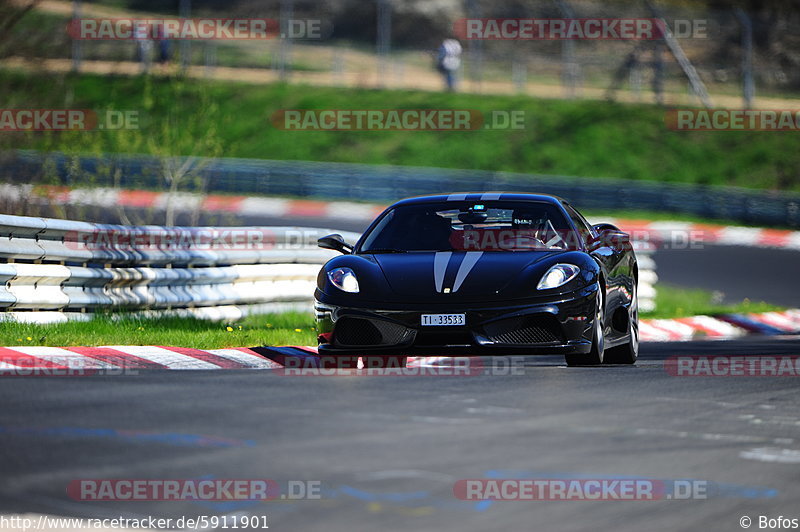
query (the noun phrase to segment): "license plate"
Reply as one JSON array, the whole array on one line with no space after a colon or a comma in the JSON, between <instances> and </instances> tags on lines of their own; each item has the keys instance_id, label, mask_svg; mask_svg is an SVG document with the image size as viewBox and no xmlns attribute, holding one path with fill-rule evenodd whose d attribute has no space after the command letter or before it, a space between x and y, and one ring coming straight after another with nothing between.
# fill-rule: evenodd
<instances>
[{"instance_id":1,"label":"license plate","mask_svg":"<svg viewBox=\"0 0 800 532\"><path fill-rule=\"evenodd\" d=\"M454 326L465 325L465 314L423 314L421 317L421 326Z\"/></svg>"}]
</instances>

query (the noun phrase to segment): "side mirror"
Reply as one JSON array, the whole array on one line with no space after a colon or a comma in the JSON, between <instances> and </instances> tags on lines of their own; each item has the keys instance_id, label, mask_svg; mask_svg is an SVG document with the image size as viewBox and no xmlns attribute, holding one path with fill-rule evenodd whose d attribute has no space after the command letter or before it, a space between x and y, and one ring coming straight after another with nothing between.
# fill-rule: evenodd
<instances>
[{"instance_id":1,"label":"side mirror","mask_svg":"<svg viewBox=\"0 0 800 532\"><path fill-rule=\"evenodd\" d=\"M599 224L596 226L592 226L596 229L600 226L605 226L605 228L600 229L598 236L592 239L588 246L589 250L593 251L602 247L610 247L616 249L620 249L624 248L630 244L630 236L629 234L618 229L614 226L610 224Z\"/></svg>"},{"instance_id":2,"label":"side mirror","mask_svg":"<svg viewBox=\"0 0 800 532\"><path fill-rule=\"evenodd\" d=\"M592 229L599 234L606 230L611 229L616 231L620 231L618 227L610 223L599 223L592 226Z\"/></svg>"},{"instance_id":3,"label":"side mirror","mask_svg":"<svg viewBox=\"0 0 800 532\"><path fill-rule=\"evenodd\" d=\"M346 243L341 235L337 234L331 234L318 239L318 245L320 248L333 250L345 254L351 254L354 247Z\"/></svg>"}]
</instances>

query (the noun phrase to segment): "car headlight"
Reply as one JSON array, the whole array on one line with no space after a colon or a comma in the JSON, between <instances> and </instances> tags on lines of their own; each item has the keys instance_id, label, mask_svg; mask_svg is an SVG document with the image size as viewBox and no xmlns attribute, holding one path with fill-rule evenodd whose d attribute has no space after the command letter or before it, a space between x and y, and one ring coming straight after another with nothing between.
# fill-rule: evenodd
<instances>
[{"instance_id":1,"label":"car headlight","mask_svg":"<svg viewBox=\"0 0 800 532\"><path fill-rule=\"evenodd\" d=\"M340 267L328 272L327 275L331 283L336 287L343 291L351 293L359 293L359 287L357 279L354 272L350 268Z\"/></svg>"},{"instance_id":2,"label":"car headlight","mask_svg":"<svg viewBox=\"0 0 800 532\"><path fill-rule=\"evenodd\" d=\"M567 283L576 277L580 271L579 267L572 264L568 264L560 263L553 266L543 275L537 286L538 290L550 289L559 287Z\"/></svg>"}]
</instances>

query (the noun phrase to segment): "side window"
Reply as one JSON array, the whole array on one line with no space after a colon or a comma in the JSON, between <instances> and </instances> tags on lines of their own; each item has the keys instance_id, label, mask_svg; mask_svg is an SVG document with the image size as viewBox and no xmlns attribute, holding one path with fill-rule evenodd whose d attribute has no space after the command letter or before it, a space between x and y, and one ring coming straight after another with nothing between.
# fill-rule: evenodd
<instances>
[{"instance_id":1,"label":"side window","mask_svg":"<svg viewBox=\"0 0 800 532\"><path fill-rule=\"evenodd\" d=\"M391 247L392 233L397 232L387 228L392 222L395 216L395 210L392 210L384 216L384 217L373 229L368 235L361 246L361 249L368 250L373 248L386 247Z\"/></svg>"},{"instance_id":2,"label":"side window","mask_svg":"<svg viewBox=\"0 0 800 532\"><path fill-rule=\"evenodd\" d=\"M584 218L568 204L563 204L568 214L578 231L584 244L588 244L594 235L594 232Z\"/></svg>"},{"instance_id":3,"label":"side window","mask_svg":"<svg viewBox=\"0 0 800 532\"><path fill-rule=\"evenodd\" d=\"M574 211L579 219L583 222L583 224L587 229L592 237L594 237L598 236L598 233L586 219L578 211Z\"/></svg>"}]
</instances>

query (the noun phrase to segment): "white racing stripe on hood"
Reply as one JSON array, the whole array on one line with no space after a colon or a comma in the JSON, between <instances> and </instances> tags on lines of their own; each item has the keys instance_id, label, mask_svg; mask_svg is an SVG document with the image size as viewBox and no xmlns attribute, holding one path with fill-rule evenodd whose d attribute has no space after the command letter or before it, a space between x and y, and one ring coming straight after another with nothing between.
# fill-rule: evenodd
<instances>
[{"instance_id":1,"label":"white racing stripe on hood","mask_svg":"<svg viewBox=\"0 0 800 532\"><path fill-rule=\"evenodd\" d=\"M459 289L461 285L484 252L466 252L465 256L461 264L460 264L452 291L455 292Z\"/></svg>"},{"instance_id":2,"label":"white racing stripe on hood","mask_svg":"<svg viewBox=\"0 0 800 532\"><path fill-rule=\"evenodd\" d=\"M434 277L436 290L437 294L442 292L445 275L446 271L452 252L436 252L434 256Z\"/></svg>"},{"instance_id":3,"label":"white racing stripe on hood","mask_svg":"<svg viewBox=\"0 0 800 532\"><path fill-rule=\"evenodd\" d=\"M447 196L447 201L456 201L465 200L467 196L467 194L451 194Z\"/></svg>"},{"instance_id":4,"label":"white racing stripe on hood","mask_svg":"<svg viewBox=\"0 0 800 532\"><path fill-rule=\"evenodd\" d=\"M501 193L483 193L480 198L481 201L494 200L499 200L501 195Z\"/></svg>"}]
</instances>

